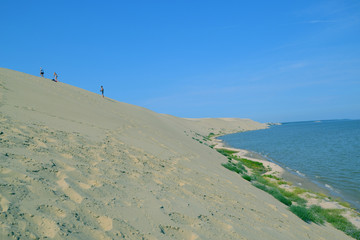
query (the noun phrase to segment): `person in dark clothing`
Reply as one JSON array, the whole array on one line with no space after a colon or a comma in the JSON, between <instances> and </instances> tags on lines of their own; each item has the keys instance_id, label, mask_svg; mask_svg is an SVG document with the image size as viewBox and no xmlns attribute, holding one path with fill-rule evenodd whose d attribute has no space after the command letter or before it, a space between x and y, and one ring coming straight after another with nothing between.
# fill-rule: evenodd
<instances>
[{"instance_id":1,"label":"person in dark clothing","mask_svg":"<svg viewBox=\"0 0 360 240\"><path fill-rule=\"evenodd\" d=\"M40 73L41 77L44 77L44 71L42 67L40 67Z\"/></svg>"},{"instance_id":2,"label":"person in dark clothing","mask_svg":"<svg viewBox=\"0 0 360 240\"><path fill-rule=\"evenodd\" d=\"M102 85L100 91L102 93L102 97L104 97L104 89Z\"/></svg>"}]
</instances>

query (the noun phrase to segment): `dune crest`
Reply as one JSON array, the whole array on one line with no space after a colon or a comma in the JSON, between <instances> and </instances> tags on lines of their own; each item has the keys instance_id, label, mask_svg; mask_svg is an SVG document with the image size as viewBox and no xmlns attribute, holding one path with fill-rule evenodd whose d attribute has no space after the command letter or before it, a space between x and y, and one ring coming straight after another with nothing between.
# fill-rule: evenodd
<instances>
[{"instance_id":1,"label":"dune crest","mask_svg":"<svg viewBox=\"0 0 360 240\"><path fill-rule=\"evenodd\" d=\"M0 182L0 239L121 239L278 239L352 239L328 225L307 224L287 210L286 206L250 184L239 175L229 171L220 165L228 159L201 143L201 138L211 133L226 133L263 128L267 126L247 119L184 119L156 113L144 108L120 102L62 83L55 83L50 80L14 71L0 68Z\"/></svg>"}]
</instances>

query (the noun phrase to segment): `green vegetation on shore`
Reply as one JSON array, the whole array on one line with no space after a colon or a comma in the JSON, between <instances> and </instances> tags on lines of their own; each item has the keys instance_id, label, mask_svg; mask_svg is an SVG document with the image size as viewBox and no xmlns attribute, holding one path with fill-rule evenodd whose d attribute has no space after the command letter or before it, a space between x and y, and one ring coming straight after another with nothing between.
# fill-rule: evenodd
<instances>
[{"instance_id":1,"label":"green vegetation on shore","mask_svg":"<svg viewBox=\"0 0 360 240\"><path fill-rule=\"evenodd\" d=\"M242 174L246 173L247 171L244 166L240 163L234 163L230 161L226 163L224 163L221 165L228 169L237 173Z\"/></svg>"},{"instance_id":2,"label":"green vegetation on shore","mask_svg":"<svg viewBox=\"0 0 360 240\"><path fill-rule=\"evenodd\" d=\"M265 167L262 163L239 157L235 155L238 151L223 148L221 149L216 149L218 152L227 157L228 161L227 163L223 163L222 166L241 175L246 180L256 187L268 193L281 202L289 207L289 210L299 217L299 218L308 223L324 224L325 221L333 225L337 229L352 237L357 240L360 240L360 230L355 227L351 222L341 214L345 211L341 209L325 209L320 206L315 205L307 206L307 200L303 197L301 195L308 193L316 196L316 198L330 199L332 198L320 193L315 193L311 191L297 187L292 187L291 191L285 190L282 185L292 186L292 183L288 182L283 179L266 173L272 170ZM218 135L211 133L205 137L195 132L195 137L191 137L195 140L214 149L215 145L210 145L206 143ZM344 207L351 208L348 203L334 200Z\"/></svg>"},{"instance_id":3,"label":"green vegetation on shore","mask_svg":"<svg viewBox=\"0 0 360 240\"><path fill-rule=\"evenodd\" d=\"M250 182L256 187L270 194L284 204L288 206L290 211L292 212L304 221L308 223L324 224L325 221L331 224L336 228L342 231L346 234L358 240L360 240L360 230L355 227L350 221L340 214L345 210L339 209L325 209L319 206L313 205L307 208L307 200L299 195L310 191L297 187L293 187L293 191L288 191L280 186L285 184L291 186L292 184L283 180L283 179L273 175L265 174L272 169L266 168L262 163L241 158L235 155L237 151L225 149L217 149L218 152L227 157L228 161L229 162L221 164L226 168L239 174L245 179ZM342 206L349 207L348 203L339 202ZM320 198L327 197L322 194L312 193L317 195ZM249 175L249 170L252 173Z\"/></svg>"}]
</instances>

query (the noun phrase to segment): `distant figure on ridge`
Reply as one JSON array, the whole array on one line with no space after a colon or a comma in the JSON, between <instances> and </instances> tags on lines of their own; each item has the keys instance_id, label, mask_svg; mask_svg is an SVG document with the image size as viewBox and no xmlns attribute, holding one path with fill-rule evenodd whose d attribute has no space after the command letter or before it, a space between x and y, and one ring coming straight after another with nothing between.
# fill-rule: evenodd
<instances>
[{"instance_id":1,"label":"distant figure on ridge","mask_svg":"<svg viewBox=\"0 0 360 240\"><path fill-rule=\"evenodd\" d=\"M57 82L58 82L58 75L55 71L54 73L54 81Z\"/></svg>"},{"instance_id":2,"label":"distant figure on ridge","mask_svg":"<svg viewBox=\"0 0 360 240\"><path fill-rule=\"evenodd\" d=\"M41 77L44 77L44 71L42 67L40 67L40 73Z\"/></svg>"},{"instance_id":3,"label":"distant figure on ridge","mask_svg":"<svg viewBox=\"0 0 360 240\"><path fill-rule=\"evenodd\" d=\"M102 85L100 91L102 93L102 97L104 97L104 89Z\"/></svg>"}]
</instances>

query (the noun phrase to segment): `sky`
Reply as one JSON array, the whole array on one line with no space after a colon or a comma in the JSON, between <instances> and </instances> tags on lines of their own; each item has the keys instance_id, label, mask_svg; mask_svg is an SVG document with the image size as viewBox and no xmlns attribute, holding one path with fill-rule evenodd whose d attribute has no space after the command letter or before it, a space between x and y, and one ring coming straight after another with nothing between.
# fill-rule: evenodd
<instances>
[{"instance_id":1,"label":"sky","mask_svg":"<svg viewBox=\"0 0 360 240\"><path fill-rule=\"evenodd\" d=\"M360 0L294 0L214 1L210 0L96 1L59 1L0 0L0 66L38 76L40 67L44 68L46 78L53 78L53 72L57 72L62 82L100 94L100 85L104 86L106 96L116 100L144 107L157 112L186 118L227 117L248 118L262 122L280 122L334 119L360 119Z\"/></svg>"}]
</instances>

